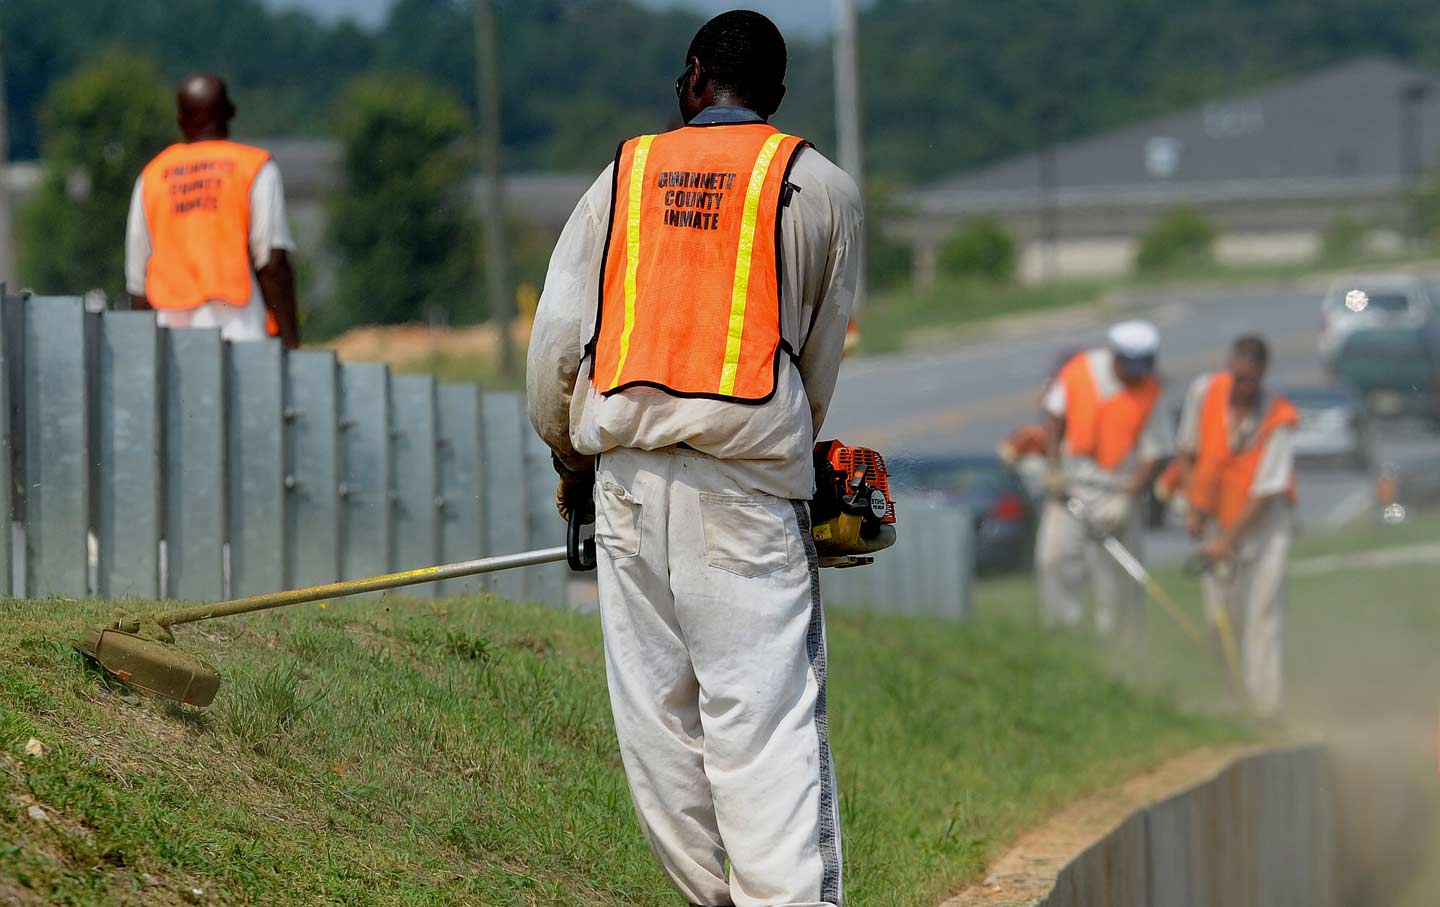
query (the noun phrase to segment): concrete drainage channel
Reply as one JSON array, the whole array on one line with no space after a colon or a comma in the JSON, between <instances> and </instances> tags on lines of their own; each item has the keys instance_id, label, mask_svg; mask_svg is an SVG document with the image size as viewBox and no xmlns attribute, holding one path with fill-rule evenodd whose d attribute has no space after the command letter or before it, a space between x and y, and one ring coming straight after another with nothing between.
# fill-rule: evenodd
<instances>
[{"instance_id":1,"label":"concrete drainage channel","mask_svg":"<svg viewBox=\"0 0 1440 907\"><path fill-rule=\"evenodd\" d=\"M1318 746L1298 746L1205 750L1187 754L1102 796L1074 805L1023 838L993 868L986 880L947 902L943 907L1337 907L1338 897L1335 787L1326 750Z\"/></svg>"}]
</instances>

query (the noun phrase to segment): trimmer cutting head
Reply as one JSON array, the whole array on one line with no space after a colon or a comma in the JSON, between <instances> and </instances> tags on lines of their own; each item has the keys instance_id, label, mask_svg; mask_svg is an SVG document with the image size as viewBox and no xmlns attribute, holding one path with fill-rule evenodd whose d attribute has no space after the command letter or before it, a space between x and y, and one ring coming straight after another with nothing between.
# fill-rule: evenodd
<instances>
[{"instance_id":1,"label":"trimmer cutting head","mask_svg":"<svg viewBox=\"0 0 1440 907\"><path fill-rule=\"evenodd\" d=\"M101 667L105 672L130 685L173 700L201 707L207 706L213 701L222 678L216 669L186 654L172 643L141 635L105 627L101 628L87 628L75 643L77 649Z\"/></svg>"}]
</instances>

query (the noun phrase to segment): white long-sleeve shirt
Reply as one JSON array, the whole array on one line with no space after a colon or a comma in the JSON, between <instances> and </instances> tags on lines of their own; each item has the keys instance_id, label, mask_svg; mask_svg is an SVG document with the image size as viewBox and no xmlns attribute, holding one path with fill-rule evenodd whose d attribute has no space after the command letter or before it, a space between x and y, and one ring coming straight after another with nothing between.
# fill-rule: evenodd
<instances>
[{"instance_id":1,"label":"white long-sleeve shirt","mask_svg":"<svg viewBox=\"0 0 1440 907\"><path fill-rule=\"evenodd\" d=\"M789 179L797 190L781 213L780 291L782 334L799 358L782 360L773 397L759 406L707 399L682 399L645 386L602 397L591 384L591 364L583 350L593 333L612 190L611 168L602 172L576 206L553 252L532 331L527 366L528 405L533 426L550 447L573 466L614 448L657 449L682 443L726 462L758 492L805 500L814 494L812 448L834 391L859 273L863 210L854 180L811 147L798 152Z\"/></svg>"}]
</instances>

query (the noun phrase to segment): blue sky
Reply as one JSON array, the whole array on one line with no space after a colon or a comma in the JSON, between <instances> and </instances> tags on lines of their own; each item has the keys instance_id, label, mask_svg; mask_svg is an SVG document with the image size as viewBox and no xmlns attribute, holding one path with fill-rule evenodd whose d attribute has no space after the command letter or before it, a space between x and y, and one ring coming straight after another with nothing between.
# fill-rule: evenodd
<instances>
[{"instance_id":1,"label":"blue sky","mask_svg":"<svg viewBox=\"0 0 1440 907\"><path fill-rule=\"evenodd\" d=\"M658 7L688 7L702 13L715 13L739 6L754 9L771 16L783 30L790 32L823 33L829 30L832 17L833 0L638 0L646 5ZM327 18L351 17L365 24L376 24L382 20L391 0L266 0L272 5L304 8Z\"/></svg>"}]
</instances>

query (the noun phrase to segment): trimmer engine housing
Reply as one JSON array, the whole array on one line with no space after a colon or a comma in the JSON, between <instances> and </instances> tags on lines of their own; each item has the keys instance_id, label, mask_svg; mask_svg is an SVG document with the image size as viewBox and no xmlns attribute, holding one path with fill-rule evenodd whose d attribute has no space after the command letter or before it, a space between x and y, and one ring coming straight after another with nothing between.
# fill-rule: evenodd
<instances>
[{"instance_id":1,"label":"trimmer engine housing","mask_svg":"<svg viewBox=\"0 0 1440 907\"><path fill-rule=\"evenodd\" d=\"M882 527L896 523L895 505L890 494L888 472L883 458L877 451L832 440L818 443L814 451L817 491L811 505L814 539L824 554L839 554L870 551L874 547L866 543L880 536Z\"/></svg>"}]
</instances>

